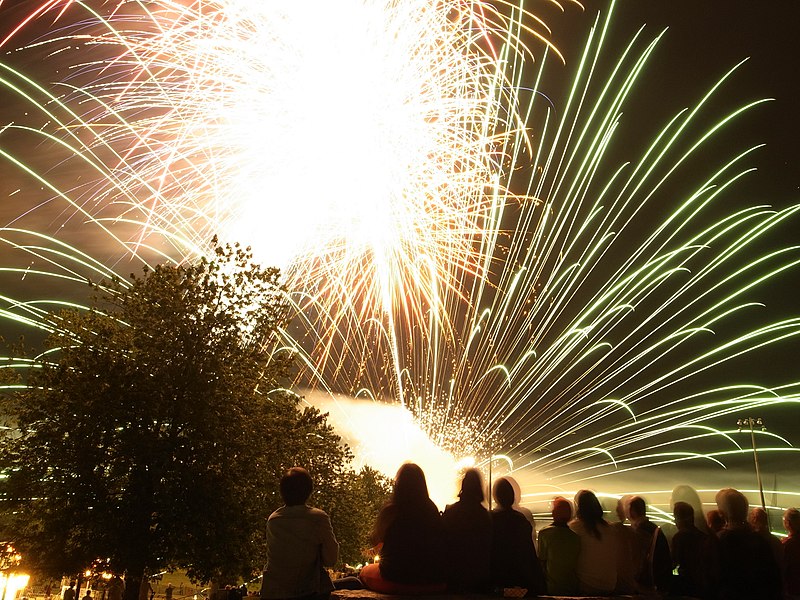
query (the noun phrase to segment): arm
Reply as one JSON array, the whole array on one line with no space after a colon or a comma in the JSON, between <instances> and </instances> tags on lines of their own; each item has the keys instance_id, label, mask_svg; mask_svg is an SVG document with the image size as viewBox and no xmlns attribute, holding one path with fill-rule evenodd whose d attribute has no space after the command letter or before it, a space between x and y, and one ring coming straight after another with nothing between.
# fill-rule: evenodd
<instances>
[{"instance_id":1,"label":"arm","mask_svg":"<svg viewBox=\"0 0 800 600\"><path fill-rule=\"evenodd\" d=\"M326 567L332 567L337 563L339 549L339 545L335 537L329 517L326 514L321 520L320 528L321 556L322 564Z\"/></svg>"},{"instance_id":2,"label":"arm","mask_svg":"<svg viewBox=\"0 0 800 600\"><path fill-rule=\"evenodd\" d=\"M537 555L543 570L546 574L547 570L547 564L548 546L547 542L548 536L540 533L538 541L539 547Z\"/></svg>"},{"instance_id":3,"label":"arm","mask_svg":"<svg viewBox=\"0 0 800 600\"><path fill-rule=\"evenodd\" d=\"M385 538L386 532L394 516L394 506L386 504L380 511L376 520L376 522L370 537L370 542L375 546L383 543Z\"/></svg>"}]
</instances>

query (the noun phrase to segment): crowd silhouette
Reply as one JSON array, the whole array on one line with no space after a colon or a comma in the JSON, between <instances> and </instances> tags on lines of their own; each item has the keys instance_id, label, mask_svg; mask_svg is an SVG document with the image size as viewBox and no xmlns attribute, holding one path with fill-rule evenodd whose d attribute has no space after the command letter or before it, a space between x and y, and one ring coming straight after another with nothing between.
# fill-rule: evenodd
<instances>
[{"instance_id":1,"label":"crowd silhouette","mask_svg":"<svg viewBox=\"0 0 800 600\"><path fill-rule=\"evenodd\" d=\"M311 479L303 469L293 468L284 479L295 477L295 486L280 484L286 505L274 513L268 521L268 563L263 574L262 599L324 599L333 588L366 588L380 593L410 595L440 594L445 592L490 593L506 597L536 596L544 594L566 596L630 595L687 597L714 600L800 600L800 512L790 507L783 516L787 537L781 539L770 533L768 515L761 507L751 510L744 494L730 487L717 492L716 508L703 515L701 500L693 489L681 485L672 492L674 526L662 528L648 518L646 501L640 496L620 497L616 507L618 521L609 523L598 498L590 489L577 492L573 503L560 496L552 500L552 523L536 534L530 518L516 508L519 499L513 480L502 476L492 484L493 509L488 511L481 474L476 468L465 471L457 501L440 513L429 497L425 475L418 465L406 462L397 472L391 497L377 517L371 540L381 559L362 568L358 577L331 582L321 573L336 560L337 546L326 514L305 504L311 492Z\"/></svg>"}]
</instances>

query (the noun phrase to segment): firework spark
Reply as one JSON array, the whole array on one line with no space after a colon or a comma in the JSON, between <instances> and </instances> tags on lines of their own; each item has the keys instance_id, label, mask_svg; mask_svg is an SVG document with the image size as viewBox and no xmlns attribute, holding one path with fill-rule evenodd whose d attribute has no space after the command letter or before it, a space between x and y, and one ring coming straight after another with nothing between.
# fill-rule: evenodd
<instances>
[{"instance_id":1,"label":"firework spark","mask_svg":"<svg viewBox=\"0 0 800 600\"><path fill-rule=\"evenodd\" d=\"M752 148L733 154L696 185L676 184L707 143L758 102L743 106L706 127L698 116L734 73L727 73L693 107L674 116L642 153L618 164L615 145L626 105L659 42L637 34L609 71L599 71L609 20L597 20L559 111L535 91L556 51L542 22L513 2L346 0L341 2L143 1L110 5L54 0L41 5L2 44L11 48L35 20L49 19L49 30L20 49L71 67L56 85L41 85L19 69L2 66L2 85L35 115L5 127L0 139L33 136L60 157L49 170L0 146L0 154L23 177L44 188L51 202L66 203L69 218L121 245L122 253L143 260L188 260L207 251L212 234L252 245L260 259L283 264L298 315L283 343L302 357L298 385L405 404L443 446L481 455L501 445L518 467L533 466L543 476L565 484L673 462L702 461L719 466L729 455L746 453L720 421L744 410L797 404L797 382L719 382L720 367L798 336L800 318L773 320L760 308L758 291L798 265L798 248L771 244L773 231L797 216L798 204L781 210L759 205L712 217L727 190L747 171ZM19 276L77 281L114 272L91 252L20 226L4 230L4 241L37 263L8 269ZM46 306L6 298L5 316L48 329ZM767 451L794 452L791 440L772 437ZM654 206L665 215L655 226L646 215Z\"/></svg>"}]
</instances>

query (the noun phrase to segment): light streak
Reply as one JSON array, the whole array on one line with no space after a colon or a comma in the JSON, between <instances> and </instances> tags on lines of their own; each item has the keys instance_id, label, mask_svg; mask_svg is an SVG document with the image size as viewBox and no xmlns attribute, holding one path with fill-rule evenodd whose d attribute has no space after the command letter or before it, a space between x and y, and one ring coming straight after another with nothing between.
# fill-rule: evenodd
<instances>
[{"instance_id":1,"label":"light streak","mask_svg":"<svg viewBox=\"0 0 800 600\"><path fill-rule=\"evenodd\" d=\"M771 317L759 296L765 287L796 271L800 247L775 245L775 231L797 219L800 204L777 209L761 205L723 211L725 194L750 171L754 147L732 152L695 183L683 181L687 166L703 158L703 147L763 101L746 103L708 125L703 112L739 67L724 74L695 104L667 121L641 153L619 158L618 133L626 127L624 110L660 41L637 33L607 71L598 66L608 53L608 20L597 20L562 103L535 93L557 53L545 25L515 2L400 0L350 0L295 3L241 0L100 3L53 0L41 4L1 45L9 49L45 18L50 29L19 49L71 68L55 85L43 85L20 69L2 64L0 85L33 115L2 127L0 155L18 173L7 196L20 203L33 185L45 188L45 207L22 209L1 240L27 262L3 268L29 285L99 279L120 271L119 256L141 262L184 261L208 252L212 235L253 245L259 259L283 264L297 315L279 343L299 355L298 386L405 405L441 445L461 455L486 456L501 450L523 466L566 484L666 464L706 461L717 465L746 450L731 450L731 433L714 425L749 408L796 407L799 382L752 382L752 374L720 385L720 367L767 354L779 344L797 341L800 317ZM110 263L76 242L22 227L29 217L60 203L69 224L119 246ZM46 311L66 301L4 298L3 316L49 332L55 325ZM35 140L58 158L49 165L13 150L3 139ZM765 452L794 452L793 439L774 436Z\"/></svg>"}]
</instances>

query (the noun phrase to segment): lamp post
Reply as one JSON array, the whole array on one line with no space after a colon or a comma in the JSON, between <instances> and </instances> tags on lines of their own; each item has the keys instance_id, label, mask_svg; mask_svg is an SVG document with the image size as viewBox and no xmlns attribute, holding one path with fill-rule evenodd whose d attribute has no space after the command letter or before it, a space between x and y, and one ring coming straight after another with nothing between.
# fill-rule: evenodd
<instances>
[{"instance_id":1,"label":"lamp post","mask_svg":"<svg viewBox=\"0 0 800 600\"><path fill-rule=\"evenodd\" d=\"M509 466L509 469L513 469L513 462L510 457L506 455L498 454L496 455L492 454L488 459L488 501L489 511L493 510L492 509L492 466L494 461L498 459L506 461Z\"/></svg>"},{"instance_id":2,"label":"lamp post","mask_svg":"<svg viewBox=\"0 0 800 600\"><path fill-rule=\"evenodd\" d=\"M748 418L736 420L740 433L744 427L745 428L749 427L751 436L755 469L762 508L766 511L766 506L765 499L759 465L755 437L754 432L756 427L760 427L762 431L766 430L761 418L757 418L747 417Z\"/></svg>"}]
</instances>

